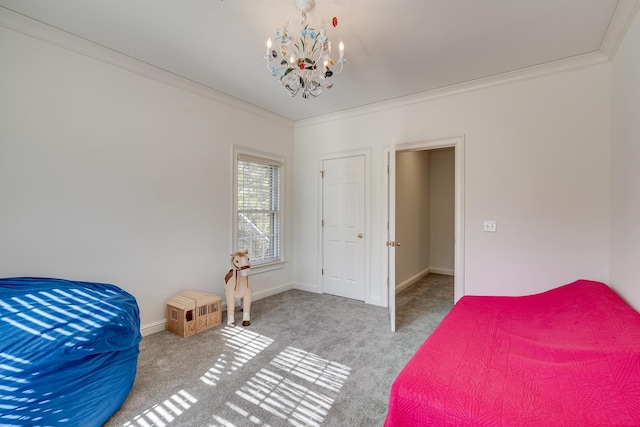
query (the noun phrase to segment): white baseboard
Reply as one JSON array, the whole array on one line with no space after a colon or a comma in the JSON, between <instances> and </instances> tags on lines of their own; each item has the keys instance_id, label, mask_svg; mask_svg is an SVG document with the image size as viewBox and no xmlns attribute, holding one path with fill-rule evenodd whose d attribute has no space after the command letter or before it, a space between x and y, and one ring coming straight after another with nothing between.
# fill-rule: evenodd
<instances>
[{"instance_id":1,"label":"white baseboard","mask_svg":"<svg viewBox=\"0 0 640 427\"><path fill-rule=\"evenodd\" d=\"M456 275L453 269L439 268L435 267L431 267L428 269L429 273L439 274L452 276Z\"/></svg>"},{"instance_id":2,"label":"white baseboard","mask_svg":"<svg viewBox=\"0 0 640 427\"><path fill-rule=\"evenodd\" d=\"M293 282L292 282L278 286L252 294L252 301L258 300L284 292L294 288Z\"/></svg>"},{"instance_id":3,"label":"white baseboard","mask_svg":"<svg viewBox=\"0 0 640 427\"><path fill-rule=\"evenodd\" d=\"M141 325L141 333L142 337L143 337L156 333L166 330L166 323L167 325L166 319L154 322L145 325Z\"/></svg>"},{"instance_id":4,"label":"white baseboard","mask_svg":"<svg viewBox=\"0 0 640 427\"><path fill-rule=\"evenodd\" d=\"M252 302L271 296L281 293L294 288L293 283L289 283L252 294ZM147 324L141 326L140 330L143 337L166 330L167 321L165 319L158 321ZM224 312L226 309L226 303L223 296L222 309Z\"/></svg>"},{"instance_id":5,"label":"white baseboard","mask_svg":"<svg viewBox=\"0 0 640 427\"><path fill-rule=\"evenodd\" d=\"M396 284L396 294L403 290L407 288L416 282L431 271L429 268L428 268L411 277L399 284Z\"/></svg>"},{"instance_id":6,"label":"white baseboard","mask_svg":"<svg viewBox=\"0 0 640 427\"><path fill-rule=\"evenodd\" d=\"M454 276L454 270L450 269L433 267L429 267L406 280L399 284L396 284L396 294L414 284L424 276L430 273Z\"/></svg>"},{"instance_id":7,"label":"white baseboard","mask_svg":"<svg viewBox=\"0 0 640 427\"><path fill-rule=\"evenodd\" d=\"M317 286L316 286L305 284L295 283L297 284L293 284L293 289L300 290L313 293L319 294L321 293Z\"/></svg>"}]
</instances>

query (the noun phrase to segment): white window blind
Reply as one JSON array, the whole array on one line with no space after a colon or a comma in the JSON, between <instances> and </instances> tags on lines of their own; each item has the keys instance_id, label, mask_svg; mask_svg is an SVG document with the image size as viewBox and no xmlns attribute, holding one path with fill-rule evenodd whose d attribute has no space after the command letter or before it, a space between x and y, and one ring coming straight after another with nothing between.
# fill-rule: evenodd
<instances>
[{"instance_id":1,"label":"white window blind","mask_svg":"<svg viewBox=\"0 0 640 427\"><path fill-rule=\"evenodd\" d=\"M280 261L281 219L281 173L282 163L271 159L263 158L242 153L237 154L237 219L236 246L238 250L248 249L252 265Z\"/></svg>"}]
</instances>

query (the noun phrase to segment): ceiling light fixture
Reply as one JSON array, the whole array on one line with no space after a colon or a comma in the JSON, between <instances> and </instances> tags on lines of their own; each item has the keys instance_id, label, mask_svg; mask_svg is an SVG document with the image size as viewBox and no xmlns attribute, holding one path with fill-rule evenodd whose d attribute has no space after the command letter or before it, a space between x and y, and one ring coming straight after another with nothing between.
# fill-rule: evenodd
<instances>
[{"instance_id":1,"label":"ceiling light fixture","mask_svg":"<svg viewBox=\"0 0 640 427\"><path fill-rule=\"evenodd\" d=\"M267 41L267 45L265 58L268 71L279 80L290 96L295 97L300 91L304 99L320 96L323 87L329 89L334 85L330 81L331 77L341 73L344 65L347 62L344 57L344 45L341 40L339 44L339 59L330 58L331 44L324 28L317 30L308 25L306 19L306 13L315 7L315 0L294 0L295 7L302 12L302 20L299 31L295 32L290 31L286 22L282 28L277 29L273 44L270 37ZM338 23L337 18L333 17L331 24L336 27ZM330 68L337 64L340 68L335 71Z\"/></svg>"}]
</instances>

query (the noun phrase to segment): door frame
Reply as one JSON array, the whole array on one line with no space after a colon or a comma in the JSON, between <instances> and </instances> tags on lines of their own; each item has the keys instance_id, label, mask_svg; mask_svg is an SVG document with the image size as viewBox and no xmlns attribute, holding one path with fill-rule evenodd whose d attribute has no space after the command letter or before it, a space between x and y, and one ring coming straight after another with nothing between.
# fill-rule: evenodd
<instances>
[{"instance_id":1,"label":"door frame","mask_svg":"<svg viewBox=\"0 0 640 427\"><path fill-rule=\"evenodd\" d=\"M389 159L391 155L395 159L396 151L419 151L453 147L455 152L455 195L454 268L454 302L458 301L465 293L464 241L464 210L465 154L465 136L454 137L406 143L392 145L385 148L383 158L383 167L386 173L388 169L387 182L393 183L394 185L383 186L385 193L383 199L387 205L384 211L385 220L382 224L389 224L389 240L395 240L395 223L390 222L394 219L389 213L389 200L395 199L395 168L389 168ZM395 289L395 278L390 275L389 260L392 256L395 263L395 257L389 254L388 246L382 244L383 259L387 259L386 276L388 283L387 291L390 296L391 289ZM392 329L395 324L395 319L392 319ZM387 230L383 230L387 236ZM388 300L388 304L393 302Z\"/></svg>"},{"instance_id":2,"label":"door frame","mask_svg":"<svg viewBox=\"0 0 640 427\"><path fill-rule=\"evenodd\" d=\"M364 165L365 219L364 265L364 291L365 303L371 304L371 252L372 248L371 207L371 189L372 185L371 176L371 149L362 149L320 154L318 158L318 264L320 268L318 272L317 288L320 294L324 293L324 289L322 269L324 268L323 250L324 248L322 218L323 220L323 190L324 182L322 177L323 165L323 161L360 156L364 156Z\"/></svg>"}]
</instances>

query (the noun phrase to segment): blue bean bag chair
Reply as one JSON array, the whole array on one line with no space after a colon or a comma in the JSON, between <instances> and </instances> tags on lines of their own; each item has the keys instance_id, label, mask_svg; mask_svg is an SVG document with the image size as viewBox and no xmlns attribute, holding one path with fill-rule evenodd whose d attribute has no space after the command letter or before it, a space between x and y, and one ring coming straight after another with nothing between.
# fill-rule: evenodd
<instances>
[{"instance_id":1,"label":"blue bean bag chair","mask_svg":"<svg viewBox=\"0 0 640 427\"><path fill-rule=\"evenodd\" d=\"M0 278L0 426L100 426L120 407L132 387L136 372L141 336L138 304L133 296L114 285L45 278Z\"/></svg>"}]
</instances>

